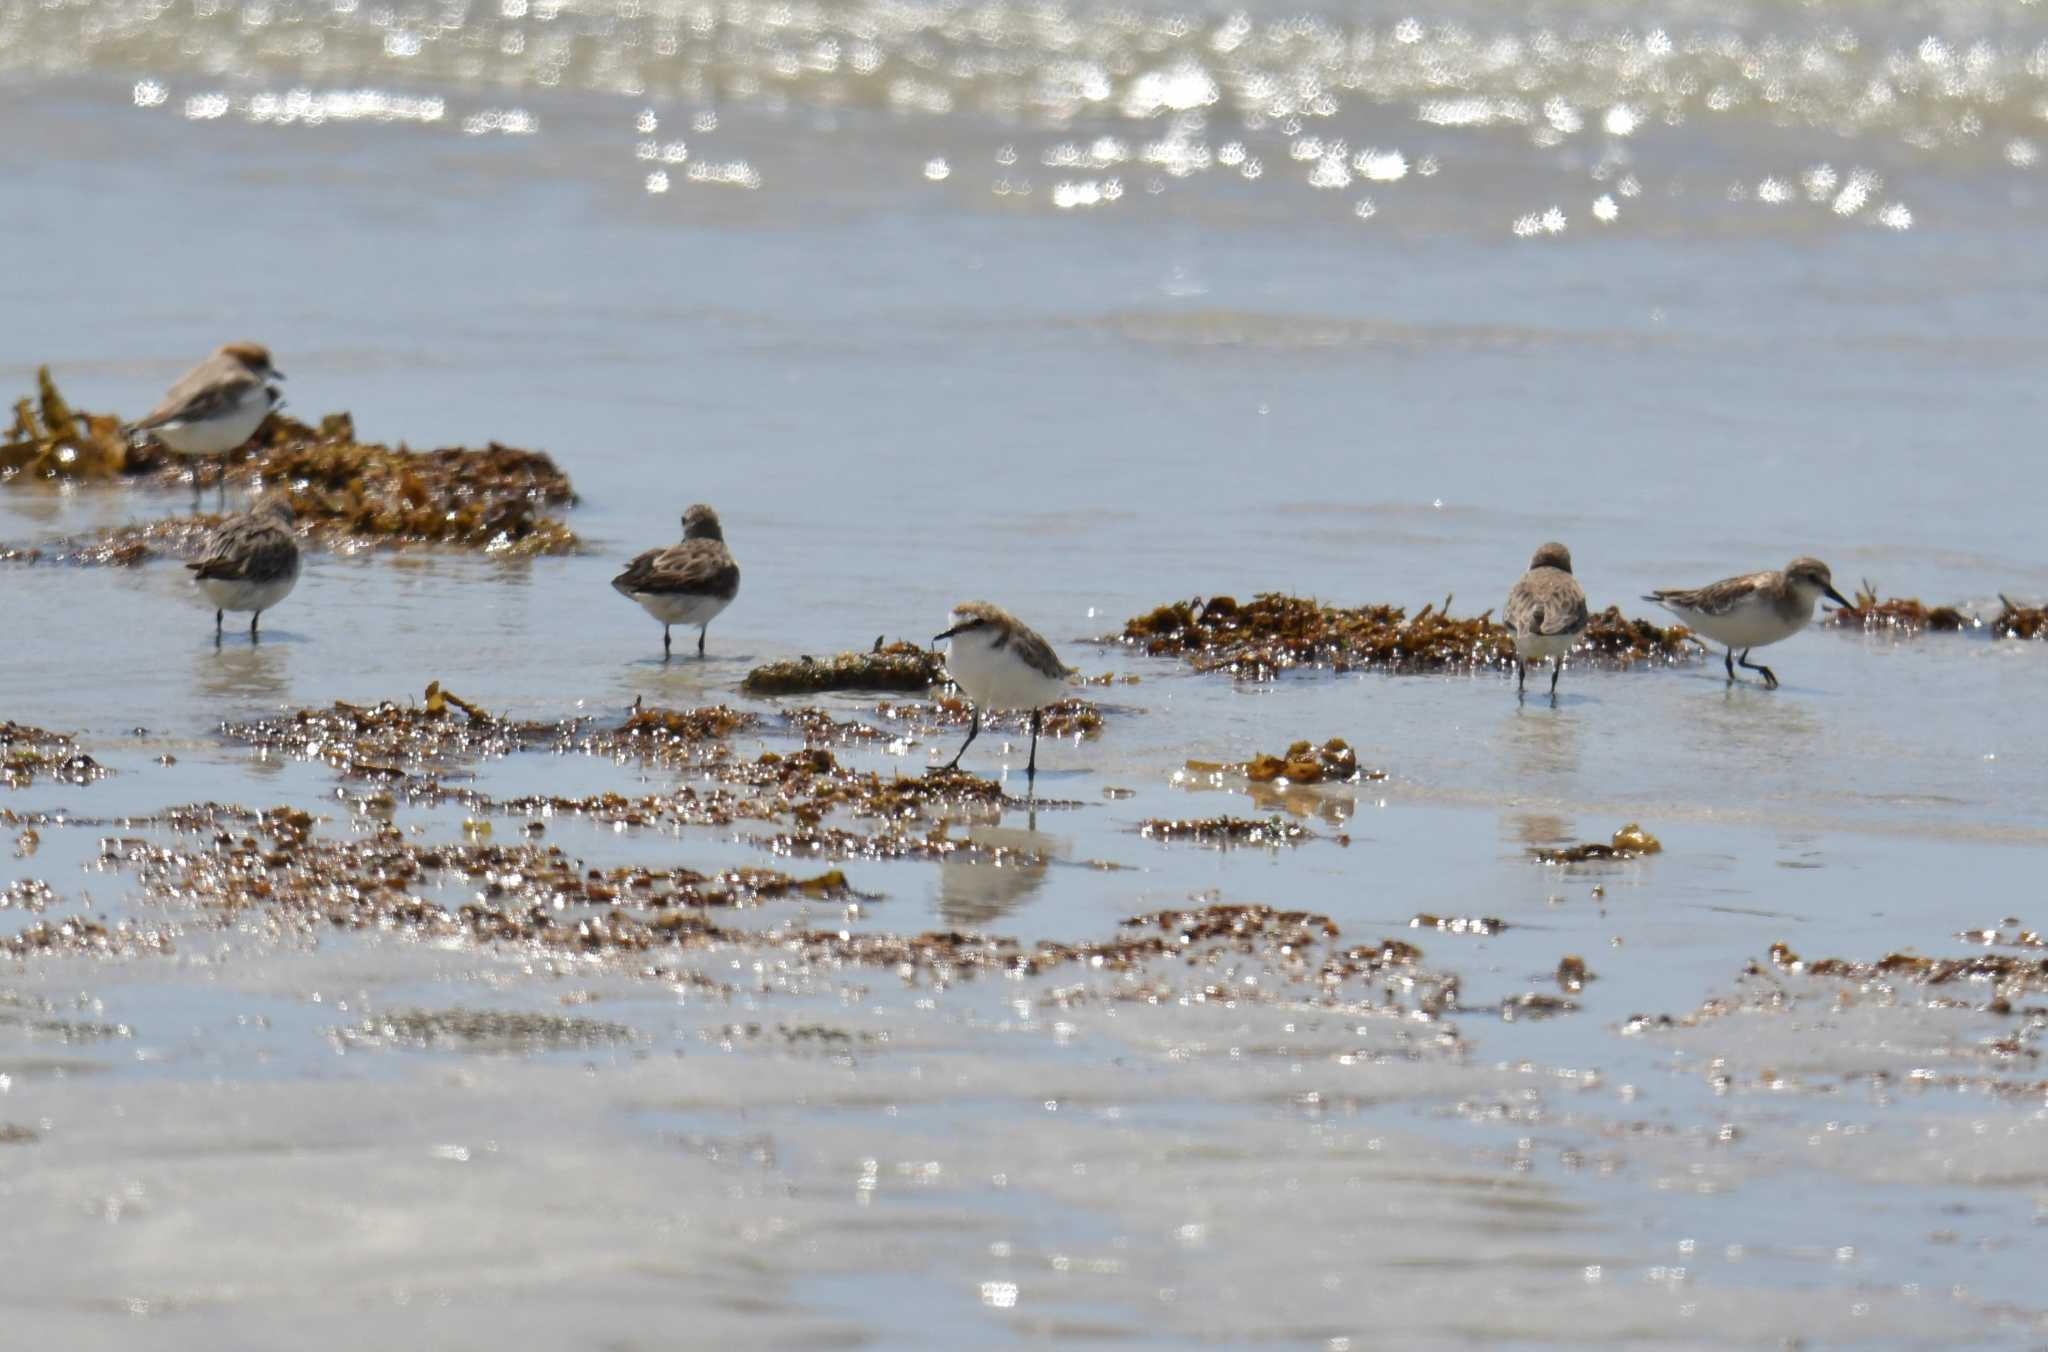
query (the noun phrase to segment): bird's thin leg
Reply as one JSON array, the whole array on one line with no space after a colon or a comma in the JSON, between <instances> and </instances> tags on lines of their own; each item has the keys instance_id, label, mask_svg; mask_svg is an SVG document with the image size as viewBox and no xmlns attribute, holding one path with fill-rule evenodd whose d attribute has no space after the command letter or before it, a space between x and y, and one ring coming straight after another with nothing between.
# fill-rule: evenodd
<instances>
[{"instance_id":1,"label":"bird's thin leg","mask_svg":"<svg viewBox=\"0 0 2048 1352\"><path fill-rule=\"evenodd\" d=\"M216 615L216 645L219 646L221 642L223 633L224 610L217 608Z\"/></svg>"},{"instance_id":2,"label":"bird's thin leg","mask_svg":"<svg viewBox=\"0 0 2048 1352\"><path fill-rule=\"evenodd\" d=\"M700 633L699 642L697 646L697 652L701 661L705 656L706 633L708 632L708 623L700 628Z\"/></svg>"},{"instance_id":3,"label":"bird's thin leg","mask_svg":"<svg viewBox=\"0 0 2048 1352\"><path fill-rule=\"evenodd\" d=\"M664 626L664 661L668 661L671 656L671 641L670 628L666 623Z\"/></svg>"},{"instance_id":4,"label":"bird's thin leg","mask_svg":"<svg viewBox=\"0 0 2048 1352\"><path fill-rule=\"evenodd\" d=\"M1725 656L1725 663L1727 671L1728 683L1732 685L1737 679L1734 668L1734 651L1731 646Z\"/></svg>"},{"instance_id":5,"label":"bird's thin leg","mask_svg":"<svg viewBox=\"0 0 2048 1352\"><path fill-rule=\"evenodd\" d=\"M1527 665L1526 661L1517 657L1518 677L1517 691L1519 700L1525 696L1526 677Z\"/></svg>"},{"instance_id":6,"label":"bird's thin leg","mask_svg":"<svg viewBox=\"0 0 2048 1352\"><path fill-rule=\"evenodd\" d=\"M260 619L260 611L256 611L252 616L250 631L250 635L253 643L258 640L258 623Z\"/></svg>"},{"instance_id":7,"label":"bird's thin leg","mask_svg":"<svg viewBox=\"0 0 2048 1352\"><path fill-rule=\"evenodd\" d=\"M193 494L192 509L195 517L200 510L202 491L203 462L195 458L191 461Z\"/></svg>"},{"instance_id":8,"label":"bird's thin leg","mask_svg":"<svg viewBox=\"0 0 2048 1352\"><path fill-rule=\"evenodd\" d=\"M228 461L228 454L224 452L219 465L217 476L218 503L220 509L224 514L225 508L225 483L227 475Z\"/></svg>"},{"instance_id":9,"label":"bird's thin leg","mask_svg":"<svg viewBox=\"0 0 2048 1352\"><path fill-rule=\"evenodd\" d=\"M1027 786L1035 782L1035 754L1040 731L1042 711L1034 708L1031 717L1032 744L1027 765Z\"/></svg>"},{"instance_id":10,"label":"bird's thin leg","mask_svg":"<svg viewBox=\"0 0 2048 1352\"><path fill-rule=\"evenodd\" d=\"M946 767L949 770L957 769L961 759L967 749L975 739L979 731L979 712L978 707L972 711L970 730L968 737L953 759Z\"/></svg>"},{"instance_id":11,"label":"bird's thin leg","mask_svg":"<svg viewBox=\"0 0 2048 1352\"><path fill-rule=\"evenodd\" d=\"M1555 661L1552 680L1550 684L1550 694L1553 704L1556 700L1558 683L1563 664L1563 659L1560 655Z\"/></svg>"},{"instance_id":12,"label":"bird's thin leg","mask_svg":"<svg viewBox=\"0 0 2048 1352\"><path fill-rule=\"evenodd\" d=\"M1754 664L1748 661L1749 650L1745 649L1738 664L1746 669L1755 670L1762 674L1767 688L1773 689L1777 688L1779 683L1773 672L1766 666L1759 664Z\"/></svg>"}]
</instances>

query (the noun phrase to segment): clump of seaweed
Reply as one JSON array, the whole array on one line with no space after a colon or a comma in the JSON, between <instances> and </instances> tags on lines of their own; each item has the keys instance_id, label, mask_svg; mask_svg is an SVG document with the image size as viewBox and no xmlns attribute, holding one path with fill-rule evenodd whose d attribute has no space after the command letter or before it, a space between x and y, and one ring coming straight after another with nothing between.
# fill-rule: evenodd
<instances>
[{"instance_id":1,"label":"clump of seaweed","mask_svg":"<svg viewBox=\"0 0 2048 1352\"><path fill-rule=\"evenodd\" d=\"M149 453L132 448L118 417L74 411L57 389L47 366L37 369L38 396L21 399L14 406L14 421L0 450L0 482L27 481L70 481L107 479L140 471L149 462Z\"/></svg>"},{"instance_id":2,"label":"clump of seaweed","mask_svg":"<svg viewBox=\"0 0 2048 1352\"><path fill-rule=\"evenodd\" d=\"M1993 634L1996 638L2037 639L2048 637L2048 607L2025 607L2000 594L2002 612L1990 623Z\"/></svg>"},{"instance_id":3,"label":"clump of seaweed","mask_svg":"<svg viewBox=\"0 0 2048 1352\"><path fill-rule=\"evenodd\" d=\"M926 728L966 728L977 713L970 702L956 696L945 696L930 702L903 703L883 702L875 710L885 720ZM1104 722L1100 707L1075 696L1039 711L1041 735L1051 738L1092 737L1100 733ZM1032 714L1025 710L982 711L980 721L984 731L1029 732Z\"/></svg>"},{"instance_id":4,"label":"clump of seaweed","mask_svg":"<svg viewBox=\"0 0 2048 1352\"><path fill-rule=\"evenodd\" d=\"M1409 923L1411 928L1426 928L1445 933L1481 936L1491 936L1509 927L1504 920L1493 917L1442 917L1429 913L1418 913Z\"/></svg>"},{"instance_id":5,"label":"clump of seaweed","mask_svg":"<svg viewBox=\"0 0 2048 1352\"><path fill-rule=\"evenodd\" d=\"M15 789L27 787L41 777L80 787L93 783L110 773L89 755L80 751L71 737L10 721L0 722L0 785Z\"/></svg>"},{"instance_id":6,"label":"clump of seaweed","mask_svg":"<svg viewBox=\"0 0 2048 1352\"><path fill-rule=\"evenodd\" d=\"M1210 847L1295 845L1316 837L1310 830L1277 815L1263 819L1226 816L1197 819L1150 819L1139 823L1138 833L1147 838L1165 841L1189 842Z\"/></svg>"},{"instance_id":7,"label":"clump of seaweed","mask_svg":"<svg viewBox=\"0 0 2048 1352\"><path fill-rule=\"evenodd\" d=\"M446 448L422 452L358 440L350 414L329 414L316 427L274 412L245 446L226 456L224 472L238 482L280 486L289 493L301 534L337 549L410 545L441 545L520 555L572 553L581 547L576 535L543 509L572 505L576 499L568 477L545 454L492 443L481 449ZM44 368L39 373L39 399L19 401L10 440L0 448L0 483L129 479L174 484L191 472L190 463L144 446L130 446L119 418L72 411ZM155 546L172 543L146 526L114 529L87 541L67 541L53 548L52 556L76 562L134 562Z\"/></svg>"},{"instance_id":8,"label":"clump of seaweed","mask_svg":"<svg viewBox=\"0 0 2048 1352\"><path fill-rule=\"evenodd\" d=\"M82 916L65 920L39 920L13 936L0 936L0 955L16 958L45 955L117 957L149 953L169 955L175 948L167 929L137 925L125 920L110 925Z\"/></svg>"},{"instance_id":9,"label":"clump of seaweed","mask_svg":"<svg viewBox=\"0 0 2048 1352\"><path fill-rule=\"evenodd\" d=\"M733 733L754 728L761 722L758 715L721 705L687 710L676 710L636 704L625 724L616 735L622 744L633 739L701 742L729 738Z\"/></svg>"},{"instance_id":10,"label":"clump of seaweed","mask_svg":"<svg viewBox=\"0 0 2048 1352\"><path fill-rule=\"evenodd\" d=\"M750 670L741 685L742 694L760 697L844 690L892 691L914 692L926 690L940 679L941 661L937 652L902 641L885 645L878 639L875 647L867 652L843 652L822 662L809 656L768 663Z\"/></svg>"},{"instance_id":11,"label":"clump of seaweed","mask_svg":"<svg viewBox=\"0 0 2048 1352\"><path fill-rule=\"evenodd\" d=\"M1293 742L1282 755L1262 754L1242 763L1219 763L1196 760L1186 761L1188 771L1208 774L1241 773L1254 784L1281 783L1300 785L1386 779L1385 771L1360 769L1355 751L1341 738L1332 738L1319 747L1306 740Z\"/></svg>"},{"instance_id":12,"label":"clump of seaweed","mask_svg":"<svg viewBox=\"0 0 2048 1352\"><path fill-rule=\"evenodd\" d=\"M1989 951L1964 957L1931 957L1899 951L1869 962L1835 958L1806 960L1781 941L1771 946L1770 957L1774 967L1786 973L1880 985L1910 982L1932 987L1944 987L1962 984L1988 985L1994 995L1989 1007L2000 1014L2010 1012L2010 1000L2021 995L2039 996L2048 992L2048 958Z\"/></svg>"},{"instance_id":13,"label":"clump of seaweed","mask_svg":"<svg viewBox=\"0 0 2048 1352\"><path fill-rule=\"evenodd\" d=\"M1269 679L1294 668L1316 665L1339 672L1366 667L1400 673L1432 672L1504 665L1512 659L1512 637L1487 611L1473 617L1452 617L1448 596L1441 607L1431 603L1411 617L1402 606L1376 605L1348 608L1329 606L1308 598L1265 592L1244 605L1227 596L1170 604L1128 621L1118 638L1156 656L1180 656L1198 671L1226 671L1241 679ZM1696 659L1701 649L1684 628L1662 628L1644 620L1629 620L1612 607L1595 615L1576 654L1619 667L1654 661L1667 664Z\"/></svg>"},{"instance_id":14,"label":"clump of seaweed","mask_svg":"<svg viewBox=\"0 0 2048 1352\"><path fill-rule=\"evenodd\" d=\"M328 709L301 709L285 716L222 725L223 736L261 750L320 760L348 775L401 779L421 768L488 756L500 756L563 735L561 725L501 720L433 682L420 705L402 705L389 701L366 707L338 700Z\"/></svg>"},{"instance_id":15,"label":"clump of seaweed","mask_svg":"<svg viewBox=\"0 0 2048 1352\"><path fill-rule=\"evenodd\" d=\"M1596 861L1629 860L1661 852L1661 842L1635 823L1629 823L1615 832L1610 843L1592 842L1557 848L1531 848L1530 855L1546 864L1557 865Z\"/></svg>"},{"instance_id":16,"label":"clump of seaweed","mask_svg":"<svg viewBox=\"0 0 2048 1352\"><path fill-rule=\"evenodd\" d=\"M1954 606L1929 607L1916 598L1880 598L1873 583L1865 579L1856 593L1852 607L1834 609L1827 613L1825 623L1834 627L1913 634L1925 631L1950 632L1976 627L1979 623Z\"/></svg>"}]
</instances>

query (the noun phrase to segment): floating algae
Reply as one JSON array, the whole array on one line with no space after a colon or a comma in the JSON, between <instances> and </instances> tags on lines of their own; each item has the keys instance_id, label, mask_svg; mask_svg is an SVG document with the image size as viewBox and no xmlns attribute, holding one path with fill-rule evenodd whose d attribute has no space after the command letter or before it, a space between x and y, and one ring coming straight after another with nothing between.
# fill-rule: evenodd
<instances>
[{"instance_id":1,"label":"floating algae","mask_svg":"<svg viewBox=\"0 0 2048 1352\"><path fill-rule=\"evenodd\" d=\"M46 365L37 369L38 397L21 399L14 405L14 421L0 450L0 482L34 482L102 480L140 472L154 463L154 453L132 447L118 417L73 411L58 391Z\"/></svg>"},{"instance_id":2,"label":"floating algae","mask_svg":"<svg viewBox=\"0 0 2048 1352\"><path fill-rule=\"evenodd\" d=\"M817 693L836 690L923 691L940 679L941 663L938 653L903 641L885 645L879 642L867 653L844 652L822 662L808 656L765 664L749 671L741 686L742 693L755 696Z\"/></svg>"},{"instance_id":3,"label":"floating algae","mask_svg":"<svg viewBox=\"0 0 2048 1352\"><path fill-rule=\"evenodd\" d=\"M111 773L78 748L70 737L10 721L0 722L0 785L15 789L27 787L41 777L80 787L93 783Z\"/></svg>"},{"instance_id":4,"label":"floating algae","mask_svg":"<svg viewBox=\"0 0 2048 1352\"><path fill-rule=\"evenodd\" d=\"M1629 823L1615 832L1610 843L1586 843L1560 848L1532 848L1530 854L1545 864L1568 864L1592 861L1627 860L1661 852L1662 843L1634 823Z\"/></svg>"},{"instance_id":5,"label":"floating algae","mask_svg":"<svg viewBox=\"0 0 2048 1352\"><path fill-rule=\"evenodd\" d=\"M447 448L423 452L358 441L349 414L329 414L315 427L273 412L248 444L226 457L226 474L244 485L280 486L289 494L302 536L336 549L413 545L440 545L522 555L571 553L581 547L577 537L559 520L540 514L547 507L572 505L577 499L567 478L546 454L491 443L483 449ZM0 452L0 483L127 480L169 486L184 480L191 462L127 443L118 417L73 412L44 370L39 374L40 398L17 403L14 429ZM0 559L135 563L158 549L189 557L195 543L189 530L212 525L212 518L196 518L169 534L156 524L118 528L78 540L0 550Z\"/></svg>"},{"instance_id":6,"label":"floating algae","mask_svg":"<svg viewBox=\"0 0 2048 1352\"><path fill-rule=\"evenodd\" d=\"M907 722L918 729L966 728L977 714L970 701L950 695L928 703L881 703L875 712L886 720ZM1039 711L1041 735L1049 738L1092 737L1100 733L1104 720L1099 707L1075 696ZM980 713L982 731L1028 732L1032 721L1029 711L1001 710Z\"/></svg>"},{"instance_id":7,"label":"floating algae","mask_svg":"<svg viewBox=\"0 0 2048 1352\"><path fill-rule=\"evenodd\" d=\"M1399 673L1454 671L1504 665L1512 660L1512 637L1488 612L1460 619L1449 615L1450 597L1442 607L1427 605L1411 619L1404 608L1383 604L1343 609L1309 599L1267 592L1242 605L1227 596L1166 605L1128 621L1119 638L1156 656L1180 656L1198 671L1226 671L1241 679L1270 679L1284 671L1307 665L1337 671L1373 668ZM1593 616L1586 636L1573 656L1614 667L1697 660L1702 649L1684 628L1661 628L1645 620L1628 620L1614 606Z\"/></svg>"},{"instance_id":8,"label":"floating algae","mask_svg":"<svg viewBox=\"0 0 2048 1352\"><path fill-rule=\"evenodd\" d=\"M585 717L552 722L503 719L441 687L438 681L429 685L419 705L402 705L389 701L366 707L338 700L328 709L302 709L281 717L222 725L223 736L264 750L323 761L349 776L400 779L474 760L532 750L567 752L672 765L695 765L703 756L698 748L759 724L759 716L720 705L683 711L636 705L619 727L598 727ZM440 797L436 785L417 785L426 796ZM728 748L719 747L717 759L730 754Z\"/></svg>"},{"instance_id":9,"label":"floating algae","mask_svg":"<svg viewBox=\"0 0 2048 1352\"><path fill-rule=\"evenodd\" d=\"M2000 600L2003 608L1991 625L1993 635L1998 638L2037 639L2048 637L2048 607L2026 607L2016 604L2001 593Z\"/></svg>"},{"instance_id":10,"label":"floating algae","mask_svg":"<svg viewBox=\"0 0 2048 1352\"><path fill-rule=\"evenodd\" d=\"M1139 834L1150 839L1187 842L1213 847L1294 845L1316 837L1312 831L1276 815L1265 819L1222 816L1200 819L1150 819L1139 824Z\"/></svg>"},{"instance_id":11,"label":"floating algae","mask_svg":"<svg viewBox=\"0 0 2048 1352\"><path fill-rule=\"evenodd\" d=\"M1833 609L1826 614L1825 623L1831 627L1860 628L1868 632L1887 631L1910 634L1926 631L1949 632L1981 627L1981 623L1954 606L1929 607L1916 598L1879 598L1874 585L1866 579L1855 594L1853 607Z\"/></svg>"},{"instance_id":12,"label":"floating algae","mask_svg":"<svg viewBox=\"0 0 2048 1352\"><path fill-rule=\"evenodd\" d=\"M1340 738L1332 738L1319 747L1305 740L1292 743L1283 755L1261 754L1241 763L1221 763L1193 760L1186 761L1188 771L1200 774L1241 773L1254 784L1283 783L1298 785L1353 782L1361 779L1378 780L1387 778L1385 771L1360 769L1355 751Z\"/></svg>"},{"instance_id":13,"label":"floating algae","mask_svg":"<svg viewBox=\"0 0 2048 1352\"><path fill-rule=\"evenodd\" d=\"M1442 917L1429 913L1418 913L1409 923L1411 928L1430 928L1444 933L1490 936L1509 928L1506 921L1493 917Z\"/></svg>"}]
</instances>

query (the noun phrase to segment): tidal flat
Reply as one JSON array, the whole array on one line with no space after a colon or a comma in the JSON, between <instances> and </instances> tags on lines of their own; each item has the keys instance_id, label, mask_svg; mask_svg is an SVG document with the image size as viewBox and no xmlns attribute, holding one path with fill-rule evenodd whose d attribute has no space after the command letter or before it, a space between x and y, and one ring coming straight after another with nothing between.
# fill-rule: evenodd
<instances>
[{"instance_id":1,"label":"tidal flat","mask_svg":"<svg viewBox=\"0 0 2048 1352\"><path fill-rule=\"evenodd\" d=\"M14 1340L61 1347L1239 1344L1297 1347L2009 1347L2048 1338L2036 1250L2048 1196L2041 879L2048 846L2042 606L2040 62L2026 7L1706 5L1675 19L1629 3L1193 17L1161 11L503 5L417 25L387 9L169 8L90 0L0 25L0 106L37 132L4 145L14 325L0 337L0 389L35 400L42 366L74 409L133 417L220 341L260 338L291 373L289 414L361 448L524 448L551 466L517 550L453 472L419 503L462 539L363 548L344 519L406 500L403 476L323 484L334 518L258 642L222 641L178 561L204 531L174 470L0 492L0 1303ZM930 674L929 637L974 596L1014 610L1084 673L1025 785L1023 724L1001 720L944 776L970 715ZM1858 608L1768 651L1783 688L1733 687L1640 596L1820 556ZM1624 651L1567 668L1557 701L1518 701L1486 616L1544 540L1561 538ZM745 580L699 660L661 661L661 630L607 584L698 500L717 506ZM1358 626L1358 653L1292 640L1155 651L1119 636L1162 612Z\"/></svg>"}]
</instances>

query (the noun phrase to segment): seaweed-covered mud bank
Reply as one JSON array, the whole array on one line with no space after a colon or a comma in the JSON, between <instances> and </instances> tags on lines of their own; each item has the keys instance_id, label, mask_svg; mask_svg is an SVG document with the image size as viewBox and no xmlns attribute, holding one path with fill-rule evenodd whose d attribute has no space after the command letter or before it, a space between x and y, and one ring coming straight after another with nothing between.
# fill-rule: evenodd
<instances>
[{"instance_id":1,"label":"seaweed-covered mud bank","mask_svg":"<svg viewBox=\"0 0 2048 1352\"><path fill-rule=\"evenodd\" d=\"M16 402L13 425L0 447L0 484L18 488L93 483L169 488L198 473L224 472L235 488L278 487L289 493L302 537L336 551L432 545L513 556L573 553L581 547L575 532L550 512L574 505L577 497L566 474L546 454L502 445L420 451L360 441L348 413L329 414L313 426L273 412L247 444L225 456L191 462L129 437L119 416L72 409L45 368L39 374L39 395ZM173 518L105 529L85 537L0 546L0 561L133 565L160 553L183 558L198 552L212 518Z\"/></svg>"}]
</instances>

